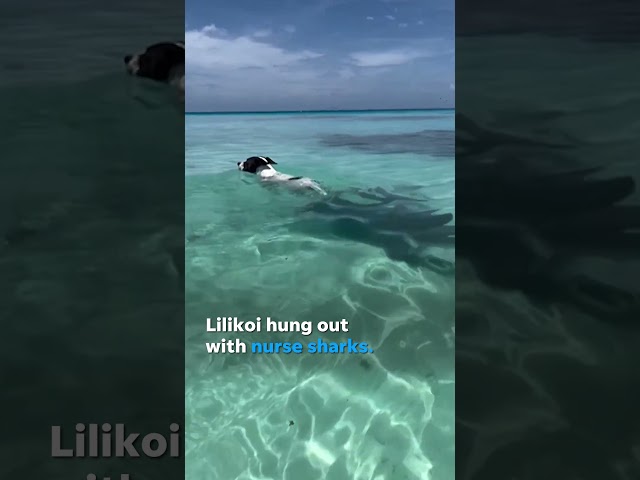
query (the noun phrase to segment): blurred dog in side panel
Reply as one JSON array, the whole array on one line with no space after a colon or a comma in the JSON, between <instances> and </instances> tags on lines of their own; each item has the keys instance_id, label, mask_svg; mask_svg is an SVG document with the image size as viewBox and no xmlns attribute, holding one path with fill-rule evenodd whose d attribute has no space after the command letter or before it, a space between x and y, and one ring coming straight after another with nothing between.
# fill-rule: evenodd
<instances>
[{"instance_id":1,"label":"blurred dog in side panel","mask_svg":"<svg viewBox=\"0 0 640 480\"><path fill-rule=\"evenodd\" d=\"M146 48L144 52L136 54L128 54L124 56L124 61L127 72L131 75L143 78L147 78L159 82L165 83L175 88L180 92L182 99L184 99L185 85L185 46L184 42L165 42L154 44Z\"/></svg>"}]
</instances>

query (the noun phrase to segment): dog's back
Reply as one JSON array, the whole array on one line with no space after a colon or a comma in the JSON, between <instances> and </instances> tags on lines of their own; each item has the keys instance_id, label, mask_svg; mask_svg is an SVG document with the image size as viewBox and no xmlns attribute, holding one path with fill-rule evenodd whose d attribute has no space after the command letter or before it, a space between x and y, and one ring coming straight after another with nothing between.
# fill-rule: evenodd
<instances>
[{"instance_id":1,"label":"dog's back","mask_svg":"<svg viewBox=\"0 0 640 480\"><path fill-rule=\"evenodd\" d=\"M263 181L268 182L272 182L281 184L290 188L299 189L310 189L326 196L327 194L316 181L306 177L297 177L279 172L272 166L278 164L269 157L256 156L247 158L244 162L237 162L238 169L245 172L255 174Z\"/></svg>"}]
</instances>

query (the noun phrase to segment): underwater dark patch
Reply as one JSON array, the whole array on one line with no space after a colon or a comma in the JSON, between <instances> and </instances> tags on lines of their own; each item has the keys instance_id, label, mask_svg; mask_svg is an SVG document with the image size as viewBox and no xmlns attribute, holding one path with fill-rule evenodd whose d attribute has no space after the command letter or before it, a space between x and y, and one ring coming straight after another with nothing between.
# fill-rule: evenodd
<instances>
[{"instance_id":1,"label":"underwater dark patch","mask_svg":"<svg viewBox=\"0 0 640 480\"><path fill-rule=\"evenodd\" d=\"M289 223L290 231L303 232L308 235L325 238L340 238L381 248L389 259L404 262L411 266L431 268L445 274L453 271L448 261L423 256L419 250L426 246L452 246L455 241L455 228L452 214L439 212L426 207L423 199L415 199L392 193L380 188L365 190L354 189L334 194L326 199L305 206L301 219ZM366 204L358 201L366 199Z\"/></svg>"},{"instance_id":2,"label":"underwater dark patch","mask_svg":"<svg viewBox=\"0 0 640 480\"><path fill-rule=\"evenodd\" d=\"M320 142L324 147L346 148L374 154L402 154L411 153L428 155L439 158L446 157L450 158L454 156L455 146L455 133L451 130L425 130L416 132L396 134L359 135L343 134L331 134L320 137Z\"/></svg>"}]
</instances>

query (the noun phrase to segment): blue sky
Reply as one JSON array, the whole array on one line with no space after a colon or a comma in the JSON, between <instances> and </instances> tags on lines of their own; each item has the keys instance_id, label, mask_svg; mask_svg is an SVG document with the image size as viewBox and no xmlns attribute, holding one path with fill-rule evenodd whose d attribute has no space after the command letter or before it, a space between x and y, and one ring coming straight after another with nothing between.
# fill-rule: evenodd
<instances>
[{"instance_id":1,"label":"blue sky","mask_svg":"<svg viewBox=\"0 0 640 480\"><path fill-rule=\"evenodd\" d=\"M401 108L453 108L455 92L454 0L186 0L186 111L252 111Z\"/></svg>"}]
</instances>

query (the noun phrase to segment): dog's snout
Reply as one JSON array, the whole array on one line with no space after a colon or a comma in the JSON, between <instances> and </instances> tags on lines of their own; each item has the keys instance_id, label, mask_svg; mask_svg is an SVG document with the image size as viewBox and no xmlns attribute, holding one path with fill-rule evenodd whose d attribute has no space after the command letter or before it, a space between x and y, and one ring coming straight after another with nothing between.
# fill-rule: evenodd
<instances>
[{"instance_id":1,"label":"dog's snout","mask_svg":"<svg viewBox=\"0 0 640 480\"><path fill-rule=\"evenodd\" d=\"M124 63L127 64L131 61L132 57L132 55L126 55L124 58Z\"/></svg>"}]
</instances>

